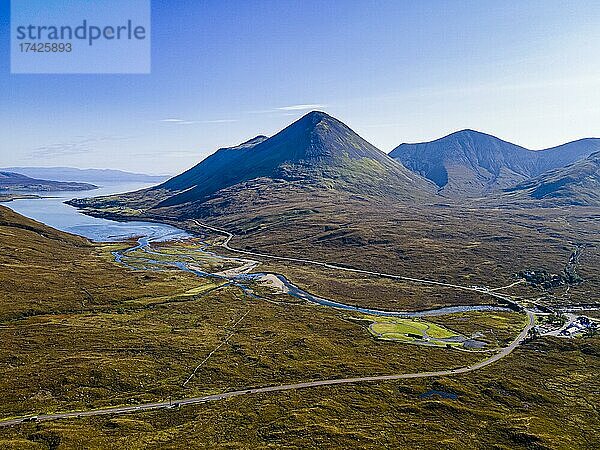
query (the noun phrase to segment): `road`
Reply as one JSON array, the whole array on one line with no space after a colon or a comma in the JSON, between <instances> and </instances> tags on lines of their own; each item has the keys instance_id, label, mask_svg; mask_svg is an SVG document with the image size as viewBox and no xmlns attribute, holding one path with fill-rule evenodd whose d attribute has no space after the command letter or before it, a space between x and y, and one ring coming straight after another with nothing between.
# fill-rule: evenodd
<instances>
[{"instance_id":1,"label":"road","mask_svg":"<svg viewBox=\"0 0 600 450\"><path fill-rule=\"evenodd\" d=\"M230 242L234 235L228 231L207 225L195 220L192 221L200 227L226 236L226 240L220 245L229 251L255 257L306 264L323 267L331 269L363 274L411 282L447 287L462 290L481 293L499 299L513 303L512 299L509 296L500 294L491 289L483 287L469 286L465 286L425 279L404 276L380 272L371 271L340 266L335 264L306 259L280 256L266 254L239 249L230 246Z\"/></svg>"},{"instance_id":2,"label":"road","mask_svg":"<svg viewBox=\"0 0 600 450\"><path fill-rule=\"evenodd\" d=\"M473 365L456 369L437 371L364 377L332 379L280 385L266 387L252 388L199 397L188 398L166 402L149 403L134 406L116 407L84 411L69 412L35 416L35 422L49 421L61 419L78 418L107 415L118 415L165 409L175 406L187 406L228 399L233 397L296 390L317 387L368 382L375 382L447 376L462 374L477 370L494 363L510 354L527 336L535 321L535 315L530 311L526 311L529 321L527 325L512 343L489 358ZM33 422L32 417L22 417L13 419L0 421L0 427L8 427L24 423Z\"/></svg>"},{"instance_id":3,"label":"road","mask_svg":"<svg viewBox=\"0 0 600 450\"><path fill-rule=\"evenodd\" d=\"M482 368L494 363L510 354L526 337L530 329L534 326L535 318L534 314L527 310L529 322L513 342L489 358L470 366L454 369L432 372L423 372L364 377L331 379L246 389L199 397L188 398L166 402L149 403L133 406L125 406L83 411L79 411L24 417L6 420L0 420L0 427L14 426L22 423L31 422L34 416L36 422L64 419L106 415L117 415L171 408L173 405L180 406L186 406L221 400L244 395L252 395L325 386L358 383L447 376L471 372ZM255 257L314 265L331 269L364 274L419 283L448 287L457 289L477 292L507 301L511 301L510 297L498 294L485 287L472 287L372 271L350 268L323 262L299 258L284 257L237 249L230 246L230 241L234 236L230 232L194 221L196 225L226 236L226 240L220 245L229 251Z\"/></svg>"}]
</instances>

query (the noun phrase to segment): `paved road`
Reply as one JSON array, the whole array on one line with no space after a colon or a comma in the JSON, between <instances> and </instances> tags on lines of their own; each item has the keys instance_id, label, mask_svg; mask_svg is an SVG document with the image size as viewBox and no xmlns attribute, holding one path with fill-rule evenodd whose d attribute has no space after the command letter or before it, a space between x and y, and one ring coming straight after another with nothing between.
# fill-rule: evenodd
<instances>
[{"instance_id":1,"label":"paved road","mask_svg":"<svg viewBox=\"0 0 600 450\"><path fill-rule=\"evenodd\" d=\"M534 326L535 316L531 311L526 311L529 319L528 324L511 344L489 358L470 366L455 369L439 371L352 378L331 379L240 390L200 397L189 398L167 402L148 403L134 406L116 407L84 411L69 412L35 416L35 422L63 419L105 415L117 415L170 408L172 405L185 406L226 399L238 396L293 390L315 387L357 383L446 376L461 374L477 370L494 363L510 354L526 337L530 329ZM256 257L310 264L328 268L389 278L448 287L478 292L509 301L509 297L497 294L484 287L470 287L378 272L350 268L322 262L298 258L283 257L242 250L233 248L229 244L234 235L229 232L194 221L197 225L226 236L226 241L221 245L228 250ZM6 420L0 420L0 427L12 426L32 421L32 416Z\"/></svg>"},{"instance_id":2,"label":"paved road","mask_svg":"<svg viewBox=\"0 0 600 450\"><path fill-rule=\"evenodd\" d=\"M434 285L475 292L491 296L495 298L514 303L509 296L497 293L493 289L489 289L484 287L466 286L430 280L379 272L371 271L340 266L335 264L299 258L286 257L266 254L238 249L230 246L230 242L234 235L228 231L207 225L195 220L192 221L200 227L207 229L226 236L226 240L220 245L224 248L233 252L256 257L277 260L294 262L313 265L332 269L356 273L378 276L383 278L387 278L424 284Z\"/></svg>"},{"instance_id":3,"label":"paved road","mask_svg":"<svg viewBox=\"0 0 600 450\"><path fill-rule=\"evenodd\" d=\"M528 324L511 344L489 358L473 365L456 369L438 371L365 377L332 379L299 383L247 389L205 396L175 400L171 402L162 402L142 404L136 406L116 407L85 411L60 413L35 416L35 422L106 415L118 415L163 409L167 409L171 406L186 406L227 399L233 397L302 389L316 387L358 383L447 376L471 372L482 368L494 363L510 354L527 336L528 332L534 325L535 315L527 310L529 320ZM12 426L33 421L31 417L25 417L0 421L0 427Z\"/></svg>"}]
</instances>

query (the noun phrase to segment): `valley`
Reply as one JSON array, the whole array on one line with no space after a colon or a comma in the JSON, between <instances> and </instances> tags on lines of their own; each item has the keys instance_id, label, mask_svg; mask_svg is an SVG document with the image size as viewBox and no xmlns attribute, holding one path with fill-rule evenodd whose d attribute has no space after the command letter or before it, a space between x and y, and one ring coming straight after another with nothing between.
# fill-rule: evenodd
<instances>
[{"instance_id":1,"label":"valley","mask_svg":"<svg viewBox=\"0 0 600 450\"><path fill-rule=\"evenodd\" d=\"M600 450L600 58L600 1L295 1L9 0L0 3L5 68L0 78L0 450ZM55 28L64 23L63 42L23 42L23 30Z\"/></svg>"},{"instance_id":2,"label":"valley","mask_svg":"<svg viewBox=\"0 0 600 450\"><path fill-rule=\"evenodd\" d=\"M515 360L509 355L532 325L525 327L521 314L505 313L512 330L502 342L490 342L503 348L500 353L484 354L374 340L367 330L354 322L354 317L328 308L315 308L264 287L251 286L256 295L271 297L270 301L246 295L245 290L179 270L128 270L110 265L114 252L128 255L123 244L104 244L103 259L109 265L96 268L113 277L124 276L143 280L143 289L136 294L129 279L126 288L118 288L119 283L85 285L86 281L79 279L83 300L88 292L95 303L62 309L53 301L51 311L20 316L12 312L9 321L3 321L0 331L12 343L4 357L13 380L11 384L16 400L38 393L15 409L7 397L3 417L34 410L38 413L35 420L16 419L18 434L37 428L36 437L75 444L86 427L93 442L107 442L129 426L143 433L144 423L162 427L188 423L190 407L197 414L213 410L206 402L225 402L228 412L236 409L229 398L247 395L256 406L268 402L299 402L299 394L281 395L289 390L308 392L300 398L312 398L311 390L326 396L342 395L351 400L354 391L372 397L402 380L400 393L388 398L394 404L415 404L405 396L428 385L411 380L460 376L462 389L453 382L441 382L460 393L470 381L462 378L500 363L499 359L505 356L511 366L526 357L521 351ZM204 246L176 240L175 244L156 242L149 257L162 263L170 258L153 254L185 256L194 254ZM36 365L10 356L25 345L31 357L43 350L46 369L33 386L28 384ZM430 318L460 331L461 313ZM328 443L344 443L344 433L323 430L317 434ZM102 293L107 289L125 289L126 297L118 301L118 290L108 304L101 304ZM485 322L486 312L471 312L470 323ZM215 270L224 268L213 261L200 258L193 265L207 264ZM212 355L196 372L188 385L182 389L185 380L208 355ZM481 401L493 409L501 406L493 397L483 397ZM73 269L87 267L86 259L75 257ZM21 221L4 210L4 223ZM51 230L38 225L35 230L51 237ZM71 242L67 236L55 231L54 238ZM417 402L423 406L441 402L433 399ZM118 413L137 418L119 422ZM219 237L207 235L217 245L225 243ZM249 442L243 433L235 432L236 439ZM87 252L84 240L72 242ZM338 387L348 383L357 384L353 390ZM100 423L110 424L110 436ZM132 260L139 257L137 250L130 253ZM366 387L373 382L384 384L379 387ZM47 418L41 411L56 411ZM495 336L502 336L502 328L496 328ZM50 337L61 345L47 344ZM97 422L96 414L107 417ZM43 420L61 418L57 423ZM79 340L67 339L75 333ZM335 378L343 373L351 378ZM509 425L518 431L520 424ZM560 426L570 427L567 421Z\"/></svg>"},{"instance_id":3,"label":"valley","mask_svg":"<svg viewBox=\"0 0 600 450\"><path fill-rule=\"evenodd\" d=\"M80 445L82 439L107 448L113 441L135 449L130 432L143 437L143 446L184 445L190 435L219 444L223 431L241 447L264 442L261 433L269 434L270 442L302 444L303 435L293 436L290 419L314 428L313 439L324 446L342 446L350 440L375 443L380 427L363 428L364 411L405 432L388 442L400 445L425 439L400 425L408 420L429 430L425 441L441 434L427 422L433 411L471 424L484 419L491 425L468 438L484 446L500 438L506 447L557 446L560 437L544 432L551 425L581 444L590 443L589 430L597 419L597 410L580 398L595 399L598 338L591 318L598 303L600 244L597 207L585 204L554 207L496 202L496 198L456 200L438 194L432 184L377 150L337 120L323 113L311 113L271 138L260 136L236 147L222 149L186 173L157 186L104 188L100 197L81 199L77 193L63 193L51 198L13 200L9 206L46 224L35 222L0 206L0 259L4 296L0 311L2 392L6 393L0 412L0 445ZM444 436L455 447L465 442L460 427ZM208 415L221 429L198 425ZM451 392L448 397L429 396L428 392ZM547 386L556 376L563 379L560 385ZM292 408L298 415L288 415L279 408ZM259 419L254 408L266 408ZM256 432L251 436L240 422Z\"/></svg>"}]
</instances>

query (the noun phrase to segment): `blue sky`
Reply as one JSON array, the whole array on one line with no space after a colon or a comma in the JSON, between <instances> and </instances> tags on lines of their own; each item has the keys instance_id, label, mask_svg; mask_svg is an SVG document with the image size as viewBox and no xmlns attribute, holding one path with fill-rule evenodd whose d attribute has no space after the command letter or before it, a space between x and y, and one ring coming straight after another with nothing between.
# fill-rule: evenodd
<instances>
[{"instance_id":1,"label":"blue sky","mask_svg":"<svg viewBox=\"0 0 600 450\"><path fill-rule=\"evenodd\" d=\"M582 137L600 136L600 1L449 1L294 1L224 0L180 1L152 0L152 73L148 75L10 75L8 0L0 1L0 165L66 165L78 167L105 167L159 173L175 173L192 165L219 147L233 145L259 134L273 134L312 108L324 110L340 119L385 152L404 142L430 140L463 128L478 129L531 148L542 148Z\"/></svg>"}]
</instances>

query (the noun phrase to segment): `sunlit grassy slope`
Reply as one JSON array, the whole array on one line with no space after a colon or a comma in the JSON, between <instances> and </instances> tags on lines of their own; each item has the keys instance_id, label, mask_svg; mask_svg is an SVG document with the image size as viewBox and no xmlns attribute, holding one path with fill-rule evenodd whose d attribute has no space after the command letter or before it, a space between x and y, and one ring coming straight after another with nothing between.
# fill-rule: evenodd
<instances>
[{"instance_id":1,"label":"sunlit grassy slope","mask_svg":"<svg viewBox=\"0 0 600 450\"><path fill-rule=\"evenodd\" d=\"M0 207L0 257L2 294L0 304L0 418L162 400L256 386L327 378L422 371L469 365L483 356L466 352L374 340L365 327L343 313L310 305L265 302L247 297L237 288L222 288L184 273L131 271L112 263L110 252L115 246L99 246L35 223ZM599 341L595 338L575 341L541 340L530 343L491 367L460 377L315 389L243 398L182 409L130 415L27 424L0 430L0 448L268 448L432 447L564 448L597 448L599 360ZM435 322L465 334L494 328L501 344L523 325L521 315L493 313L490 317L467 315ZM181 385L193 369L233 331L232 338L200 368L186 389ZM432 389L453 394L457 398L421 397ZM247 314L235 330L232 325Z\"/></svg>"}]
</instances>

